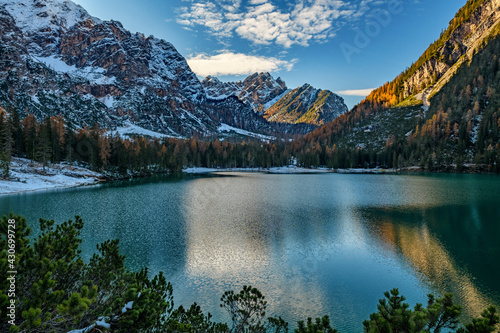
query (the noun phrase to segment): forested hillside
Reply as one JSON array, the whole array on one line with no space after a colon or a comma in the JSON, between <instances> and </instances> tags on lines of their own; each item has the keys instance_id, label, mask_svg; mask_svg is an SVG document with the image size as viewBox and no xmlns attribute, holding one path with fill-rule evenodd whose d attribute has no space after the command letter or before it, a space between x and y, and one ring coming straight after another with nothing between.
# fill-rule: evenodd
<instances>
[{"instance_id":1,"label":"forested hillside","mask_svg":"<svg viewBox=\"0 0 500 333\"><path fill-rule=\"evenodd\" d=\"M499 24L489 28L487 36L474 46L472 53L461 56L460 64L447 79L446 83L428 99L421 91L436 82L431 80L421 88L418 97L430 102L430 106L413 102L407 103L400 103L405 97L402 90L405 80L421 62L439 57L435 50L442 49L448 36L461 28L460 23L468 20L472 14L484 10L479 6L485 1L468 1L451 22L449 27L441 36L422 56L419 61L400 75L392 83L387 83L372 93L367 99L339 118L292 143L291 151L303 165L310 166L324 165L335 168L368 167L410 168L415 167L425 170L500 172L499 140L500 114L499 96L500 88L499 58L500 51Z\"/></svg>"},{"instance_id":2,"label":"forested hillside","mask_svg":"<svg viewBox=\"0 0 500 333\"><path fill-rule=\"evenodd\" d=\"M119 177L137 175L145 175L157 172L166 172L179 171L186 166L215 167L270 167L287 165L291 159L284 143L276 142L265 143L256 139L250 142L241 141L236 144L230 141L187 139L166 138L162 139L140 136L122 137L116 133L104 131L97 126L73 130L65 122L62 116L47 117L43 122L38 122L32 114L21 121L14 109L8 113L0 107L0 161L0 177L8 177L8 162L12 156L25 157L45 164L65 161L69 163L74 162L105 173L111 177Z\"/></svg>"},{"instance_id":3,"label":"forested hillside","mask_svg":"<svg viewBox=\"0 0 500 333\"><path fill-rule=\"evenodd\" d=\"M428 47L418 60L405 70L392 81L385 84L371 92L364 101L362 101L358 107L364 110L376 109L380 107L391 107L403 102L410 97L422 91L436 83L443 73L457 62L457 61L466 51L464 40L457 39L457 37L470 38L473 33L470 28L463 28L463 34L459 29L465 22L469 21L479 6L486 2L484 0L469 0L456 14L450 22L446 30L442 31L439 38ZM418 73L425 65L426 75L420 75L418 82L413 82L409 80Z\"/></svg>"}]
</instances>

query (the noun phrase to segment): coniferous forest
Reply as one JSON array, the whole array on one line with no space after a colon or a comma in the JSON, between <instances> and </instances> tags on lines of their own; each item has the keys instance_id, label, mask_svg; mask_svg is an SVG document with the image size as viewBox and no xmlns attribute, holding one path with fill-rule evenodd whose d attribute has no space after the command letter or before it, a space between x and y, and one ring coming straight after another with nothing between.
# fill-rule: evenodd
<instances>
[{"instance_id":1,"label":"coniferous forest","mask_svg":"<svg viewBox=\"0 0 500 333\"><path fill-rule=\"evenodd\" d=\"M158 139L139 136L124 139L118 135L110 134L96 126L88 128L73 130L65 122L63 116L55 116L39 121L31 114L22 120L14 110L10 112L0 109L0 144L3 149L1 155L3 160L8 161L12 156L25 157L40 162L45 165L62 161L81 164L93 170L105 172L112 177L143 175L161 172L179 172L183 167L192 166L215 168L265 168L288 165L291 158L284 143L279 142L243 141L236 143L225 140L201 140L194 138L182 140L174 138Z\"/></svg>"}]
</instances>

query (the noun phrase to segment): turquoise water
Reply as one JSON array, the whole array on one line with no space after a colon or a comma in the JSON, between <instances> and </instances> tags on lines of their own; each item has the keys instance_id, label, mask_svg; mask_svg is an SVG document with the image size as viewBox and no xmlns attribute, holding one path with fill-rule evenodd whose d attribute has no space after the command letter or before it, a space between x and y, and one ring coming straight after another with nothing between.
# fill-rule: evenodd
<instances>
[{"instance_id":1,"label":"turquoise water","mask_svg":"<svg viewBox=\"0 0 500 333\"><path fill-rule=\"evenodd\" d=\"M79 214L84 220L82 255L88 261L99 242L118 238L128 267L135 270L148 265L152 273L163 271L173 284L175 305L198 303L205 312L211 312L217 320L230 320L219 306L220 297L225 290L239 291L243 285L249 284L261 290L268 300L268 315L280 315L294 326L296 321L328 314L336 328L343 332L362 332L362 322L373 312L384 291L397 287L412 306L419 301L425 303L427 293L453 292L468 316L477 315L489 304L500 305L500 287L498 283L500 256L500 177L487 175L348 175L340 174L276 175L256 173L229 173L206 177L186 176L166 176L87 187L0 196L0 213L12 211L25 216L35 230L40 216L61 222Z\"/></svg>"}]
</instances>

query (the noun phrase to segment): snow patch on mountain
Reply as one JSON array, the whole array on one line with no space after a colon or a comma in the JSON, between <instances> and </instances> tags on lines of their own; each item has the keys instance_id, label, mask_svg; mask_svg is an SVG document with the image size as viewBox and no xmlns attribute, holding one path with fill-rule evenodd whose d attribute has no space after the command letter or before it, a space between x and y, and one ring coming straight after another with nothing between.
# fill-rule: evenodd
<instances>
[{"instance_id":1,"label":"snow patch on mountain","mask_svg":"<svg viewBox=\"0 0 500 333\"><path fill-rule=\"evenodd\" d=\"M285 82L281 78L275 79L268 73L254 73L246 78L244 81L232 82L221 82L218 78L211 76L206 77L203 81L202 84L205 89L207 97L216 100L225 98L231 96L236 96L243 102L251 107L255 111L262 113L264 109L263 105L267 103L287 89Z\"/></svg>"},{"instance_id":2,"label":"snow patch on mountain","mask_svg":"<svg viewBox=\"0 0 500 333\"><path fill-rule=\"evenodd\" d=\"M238 134L250 137L252 137L267 141L270 140L274 140L275 138L276 137L268 136L264 135L247 131L242 129L231 126L227 124L222 123L218 128L219 133L220 132L234 132Z\"/></svg>"},{"instance_id":3,"label":"snow patch on mountain","mask_svg":"<svg viewBox=\"0 0 500 333\"><path fill-rule=\"evenodd\" d=\"M272 106L287 94L291 91L291 89L287 89L281 94L277 96L268 102L264 104L264 110L266 110L270 108Z\"/></svg>"},{"instance_id":4,"label":"snow patch on mountain","mask_svg":"<svg viewBox=\"0 0 500 333\"><path fill-rule=\"evenodd\" d=\"M91 17L85 9L79 5L71 1L63 0L2 0L7 9L14 18L18 27L26 33L30 33L39 32L48 28L52 31L59 31L61 28L66 30L76 24L91 18L96 22L100 22L98 18Z\"/></svg>"},{"instance_id":5,"label":"snow patch on mountain","mask_svg":"<svg viewBox=\"0 0 500 333\"><path fill-rule=\"evenodd\" d=\"M44 64L49 68L61 74L66 74L80 78L88 81L93 84L102 85L106 84L111 85L117 81L115 76L110 77L106 76L106 69L98 67L92 66L87 66L78 68L74 65L69 65L60 58L54 55L46 57L34 56L32 58Z\"/></svg>"},{"instance_id":6,"label":"snow patch on mountain","mask_svg":"<svg viewBox=\"0 0 500 333\"><path fill-rule=\"evenodd\" d=\"M113 96L108 96L110 95L106 96L101 98L99 98L99 102L100 101L104 104L109 108L113 108L115 103L115 97Z\"/></svg>"},{"instance_id":7,"label":"snow patch on mountain","mask_svg":"<svg viewBox=\"0 0 500 333\"><path fill-rule=\"evenodd\" d=\"M150 130L144 128L136 125L129 122L126 122L124 126L118 127L114 130L107 131L109 135L117 134L124 139L132 137L136 135L144 136L161 139L164 138L168 138L172 137L177 138L181 138L177 136L168 135Z\"/></svg>"}]
</instances>

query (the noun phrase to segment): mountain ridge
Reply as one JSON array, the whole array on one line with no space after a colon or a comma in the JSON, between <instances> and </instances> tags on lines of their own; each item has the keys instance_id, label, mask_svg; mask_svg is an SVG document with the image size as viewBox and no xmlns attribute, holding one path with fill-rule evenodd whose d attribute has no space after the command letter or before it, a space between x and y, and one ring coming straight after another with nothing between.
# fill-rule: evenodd
<instances>
[{"instance_id":1,"label":"mountain ridge","mask_svg":"<svg viewBox=\"0 0 500 333\"><path fill-rule=\"evenodd\" d=\"M421 100L415 99L415 95L429 89L429 95L434 95L453 74L457 67L461 65L465 55L473 53L484 39L488 37L490 32L500 21L500 0L468 0L466 4L459 10L449 24L446 30L441 33L440 37L425 50L418 60L400 74L393 80L372 91L357 107L366 107L371 108L380 106L391 107L398 105L409 105L422 104Z\"/></svg>"},{"instance_id":2,"label":"mountain ridge","mask_svg":"<svg viewBox=\"0 0 500 333\"><path fill-rule=\"evenodd\" d=\"M287 90L286 83L280 78L275 79L267 72L257 73L258 72L250 75L242 81L232 82L221 82L218 78L210 76L206 77L202 82L202 84L208 97L217 99L232 95L236 96L241 100L248 105L255 111L262 114L264 112L263 108L266 103Z\"/></svg>"},{"instance_id":3,"label":"mountain ridge","mask_svg":"<svg viewBox=\"0 0 500 333\"><path fill-rule=\"evenodd\" d=\"M319 126L329 122L348 111L343 99L339 96L330 91L326 90L316 89L307 83L299 87L292 90L287 93L269 108L265 111L264 116L267 120L271 121L293 123L306 123Z\"/></svg>"},{"instance_id":4,"label":"mountain ridge","mask_svg":"<svg viewBox=\"0 0 500 333\"><path fill-rule=\"evenodd\" d=\"M328 90L316 89L307 83L295 89L288 89L285 82L281 78L275 79L268 73L253 73L243 81L233 82L222 82L217 77L208 76L202 82L209 98L222 99L228 96L236 96L244 103L252 107L254 111L262 115L268 121L273 123L294 124L304 124L318 126L328 122L349 111L342 98Z\"/></svg>"},{"instance_id":5,"label":"mountain ridge","mask_svg":"<svg viewBox=\"0 0 500 333\"><path fill-rule=\"evenodd\" d=\"M241 90L240 98L256 102L243 104L232 98L210 98L195 73L191 71L185 59L172 44L164 40L126 30L120 22L102 20L89 15L83 7L67 0L6 0L0 6L2 18L0 47L3 51L0 55L0 84L9 88L0 93L0 105L16 108L23 118L31 112L40 120L48 116L62 115L71 126L82 127L96 125L113 130L132 125L174 137L211 137L221 135L219 129L222 123L247 130L275 136L306 133L316 127L308 126L267 122L259 112L252 112L258 103L262 104L282 93L286 86L281 79L274 79L269 73L265 79L257 75L252 80L251 89ZM270 88L269 95L257 95L263 86Z\"/></svg>"}]
</instances>

